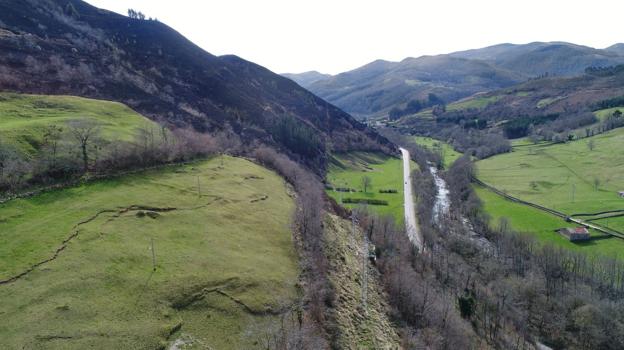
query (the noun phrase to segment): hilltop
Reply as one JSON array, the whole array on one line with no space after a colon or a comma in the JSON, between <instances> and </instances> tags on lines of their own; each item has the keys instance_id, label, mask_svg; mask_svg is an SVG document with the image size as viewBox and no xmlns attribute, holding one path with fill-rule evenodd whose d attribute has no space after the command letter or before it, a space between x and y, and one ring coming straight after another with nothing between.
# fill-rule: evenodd
<instances>
[{"instance_id":1,"label":"hilltop","mask_svg":"<svg viewBox=\"0 0 624 350\"><path fill-rule=\"evenodd\" d=\"M281 75L292 80L302 86L307 86L316 82L317 81L326 79L331 77L331 75L322 73L315 71L308 71L308 72L293 74L295 73L285 73Z\"/></svg>"},{"instance_id":2,"label":"hilltop","mask_svg":"<svg viewBox=\"0 0 624 350\"><path fill-rule=\"evenodd\" d=\"M66 94L121 102L153 120L160 121L174 127L191 127L199 131L216 131L230 128L249 142L257 140L274 145L323 169L326 150L379 149L387 142L343 111L310 93L293 82L251 62L235 56L215 56L203 50L166 25L157 21L131 18L96 8L80 0L63 1L59 0L27 1L1 0L0 5L0 49L4 53L0 58L0 90L42 94Z\"/></svg>"}]
</instances>

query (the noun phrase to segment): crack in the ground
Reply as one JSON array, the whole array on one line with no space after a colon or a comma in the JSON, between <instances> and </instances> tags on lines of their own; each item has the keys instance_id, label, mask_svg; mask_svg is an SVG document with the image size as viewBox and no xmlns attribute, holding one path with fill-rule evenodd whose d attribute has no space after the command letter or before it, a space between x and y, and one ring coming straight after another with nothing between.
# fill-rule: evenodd
<instances>
[{"instance_id":1,"label":"crack in the ground","mask_svg":"<svg viewBox=\"0 0 624 350\"><path fill-rule=\"evenodd\" d=\"M110 219L105 222L105 224L115 219L128 212L133 211L145 210L157 212L168 212L178 210L195 210L210 206L212 204L221 199L221 197L215 196L216 198L208 203L199 206L187 208L165 207L157 207L141 205L133 205L116 210L112 209L106 209L98 211L97 213L86 219L75 224L72 228L72 234L67 237L55 251L53 255L46 259L32 265L22 272L6 279L0 280L0 285L8 284L16 281L20 279L41 266L57 259L61 252L67 248L69 243L79 235L81 226L89 223L97 219L101 215L107 213L114 213Z\"/></svg>"},{"instance_id":2,"label":"crack in the ground","mask_svg":"<svg viewBox=\"0 0 624 350\"><path fill-rule=\"evenodd\" d=\"M280 315L292 308L290 307L285 307L281 309L275 310L268 308L265 310L258 310L251 307L241 300L227 293L222 289L228 287L224 285L212 288L204 288L199 292L192 295L186 300L173 305L172 306L174 309L179 310L183 309L205 298L207 294L215 293L225 297L229 299L233 302L238 305L246 312L252 315L261 316L271 315L273 316Z\"/></svg>"}]
</instances>

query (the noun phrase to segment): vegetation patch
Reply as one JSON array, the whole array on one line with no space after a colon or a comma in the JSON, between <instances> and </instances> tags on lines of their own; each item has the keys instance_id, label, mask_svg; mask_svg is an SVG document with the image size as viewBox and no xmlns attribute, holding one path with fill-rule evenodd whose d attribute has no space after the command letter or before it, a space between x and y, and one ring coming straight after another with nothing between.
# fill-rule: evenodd
<instances>
[{"instance_id":1,"label":"vegetation patch","mask_svg":"<svg viewBox=\"0 0 624 350\"><path fill-rule=\"evenodd\" d=\"M399 222L403 222L404 218L403 201L403 165L401 159L388 156L378 153L356 152L335 154L330 164L327 181L333 188L342 188L357 189L358 198L347 198L343 192L332 190L327 190L327 194L350 209L365 203L373 205L371 209L381 214L391 214ZM396 193L381 193L378 189L396 189ZM412 162L412 168L416 169L417 165Z\"/></svg>"},{"instance_id":2,"label":"vegetation patch","mask_svg":"<svg viewBox=\"0 0 624 350\"><path fill-rule=\"evenodd\" d=\"M576 213L594 213L624 208L624 199L618 195L618 191L624 191L624 157L621 151L621 146L624 142L624 129L620 128L589 138L565 143L529 145L515 148L513 152L496 156L477 162L477 177L485 183L520 199L547 207L570 215ZM529 163L530 167L522 166Z\"/></svg>"},{"instance_id":3,"label":"vegetation patch","mask_svg":"<svg viewBox=\"0 0 624 350\"><path fill-rule=\"evenodd\" d=\"M445 142L433 138L427 137L417 136L413 138L417 144L426 148L431 151L436 153L440 155L443 162L443 167L450 167L456 160L462 156L462 153L458 152L449 144Z\"/></svg>"},{"instance_id":4,"label":"vegetation patch","mask_svg":"<svg viewBox=\"0 0 624 350\"><path fill-rule=\"evenodd\" d=\"M380 205L387 206L389 201L376 199L360 198L343 198L342 203L347 204L359 204L376 205Z\"/></svg>"},{"instance_id":5,"label":"vegetation patch","mask_svg":"<svg viewBox=\"0 0 624 350\"><path fill-rule=\"evenodd\" d=\"M49 192L32 198L16 200L0 205L0 279L7 279L50 257L68 236L76 234L58 256L13 282L0 285L0 302L5 316L10 315L11 321L0 324L1 343L9 348L163 348L175 338L191 339L195 347L226 349L254 348L283 311L288 311L297 298L298 265L289 225L294 206L282 179L274 173L251 162L238 158L224 157L185 166L175 166ZM264 198L263 192L272 194L261 201L251 202L248 198Z\"/></svg>"},{"instance_id":6,"label":"vegetation patch","mask_svg":"<svg viewBox=\"0 0 624 350\"><path fill-rule=\"evenodd\" d=\"M55 128L68 129L67 124L72 121L80 120L95 123L100 129L100 137L109 140L131 141L139 128L156 126L156 124L121 103L89 99L72 96L61 96L31 95L8 93L0 93L0 142L16 147L21 153L32 157L48 140L51 129Z\"/></svg>"},{"instance_id":7,"label":"vegetation patch","mask_svg":"<svg viewBox=\"0 0 624 350\"><path fill-rule=\"evenodd\" d=\"M482 109L493 103L498 101L504 96L500 95L491 96L485 97L484 96L476 97L471 98L449 104L446 109L449 111L454 111L468 109Z\"/></svg>"}]
</instances>

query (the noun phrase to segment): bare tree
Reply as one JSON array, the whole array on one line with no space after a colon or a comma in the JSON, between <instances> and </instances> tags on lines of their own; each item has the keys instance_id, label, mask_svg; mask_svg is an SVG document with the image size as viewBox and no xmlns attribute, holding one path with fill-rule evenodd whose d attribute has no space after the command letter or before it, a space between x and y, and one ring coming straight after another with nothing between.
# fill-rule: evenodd
<instances>
[{"instance_id":1,"label":"bare tree","mask_svg":"<svg viewBox=\"0 0 624 350\"><path fill-rule=\"evenodd\" d=\"M368 192L368 188L371 187L372 183L372 179L368 176L366 175L362 177L361 181L363 189L363 190L366 194Z\"/></svg>"},{"instance_id":2,"label":"bare tree","mask_svg":"<svg viewBox=\"0 0 624 350\"><path fill-rule=\"evenodd\" d=\"M48 147L51 152L50 157L51 155L51 165L53 168L56 167L57 156L58 152L58 146L61 139L62 138L63 128L53 124L47 127L44 132L44 145Z\"/></svg>"},{"instance_id":3,"label":"bare tree","mask_svg":"<svg viewBox=\"0 0 624 350\"><path fill-rule=\"evenodd\" d=\"M76 121L72 121L68 123L70 133L76 142L80 150L82 156L83 170L84 174L88 171L89 161L89 153L90 149L95 142L95 140L99 134L99 127L97 123L86 120L78 120Z\"/></svg>"}]
</instances>

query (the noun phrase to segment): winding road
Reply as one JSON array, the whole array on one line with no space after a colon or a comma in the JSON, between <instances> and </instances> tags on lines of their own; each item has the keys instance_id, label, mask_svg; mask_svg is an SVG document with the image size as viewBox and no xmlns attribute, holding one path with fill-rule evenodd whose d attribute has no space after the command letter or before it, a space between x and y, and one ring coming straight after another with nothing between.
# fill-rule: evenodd
<instances>
[{"instance_id":1,"label":"winding road","mask_svg":"<svg viewBox=\"0 0 624 350\"><path fill-rule=\"evenodd\" d=\"M412 191L410 161L410 154L405 148L399 148L402 154L404 179L404 208L405 218L406 232L410 240L419 250L423 250L422 238L416 221L414 201Z\"/></svg>"}]
</instances>

